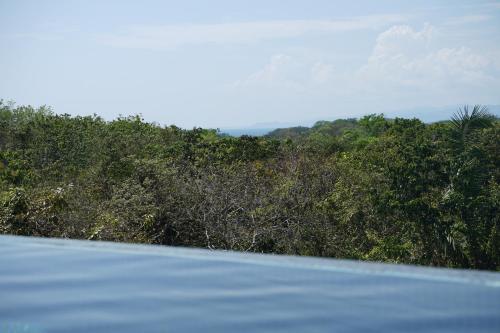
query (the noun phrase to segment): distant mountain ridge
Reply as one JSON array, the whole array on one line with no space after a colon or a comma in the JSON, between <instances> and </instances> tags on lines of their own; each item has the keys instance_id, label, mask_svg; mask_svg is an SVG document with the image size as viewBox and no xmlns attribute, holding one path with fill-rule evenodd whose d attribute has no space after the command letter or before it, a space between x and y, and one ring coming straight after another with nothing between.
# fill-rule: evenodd
<instances>
[{"instance_id":1,"label":"distant mountain ridge","mask_svg":"<svg viewBox=\"0 0 500 333\"><path fill-rule=\"evenodd\" d=\"M389 118L401 117L406 118L417 118L427 123L437 122L450 119L450 117L462 106L446 106L442 107L422 107L416 108L400 111L391 111L383 113ZM485 105L488 109L489 112L497 117L500 117L500 105Z\"/></svg>"},{"instance_id":2,"label":"distant mountain ridge","mask_svg":"<svg viewBox=\"0 0 500 333\"><path fill-rule=\"evenodd\" d=\"M341 123L345 125L342 121L352 119L359 119L360 117L351 118L341 118L326 120L295 122L269 122L257 123L246 128L222 128L219 133L235 137L239 137L244 135L253 136L288 137L295 137L308 131L323 122L333 123L339 121L334 127L338 126L342 127ZM427 123L449 120L452 115L460 108L456 106L446 106L444 107L425 107L411 109L400 111L388 111L383 114L389 119L398 117L407 118L417 118ZM486 105L490 113L500 118L500 105Z\"/></svg>"}]
</instances>

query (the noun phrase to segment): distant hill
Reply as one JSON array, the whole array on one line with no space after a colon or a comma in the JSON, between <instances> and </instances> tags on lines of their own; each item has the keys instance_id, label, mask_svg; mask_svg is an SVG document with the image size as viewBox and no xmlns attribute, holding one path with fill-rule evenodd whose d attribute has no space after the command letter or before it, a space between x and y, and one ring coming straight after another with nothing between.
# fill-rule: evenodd
<instances>
[{"instance_id":1,"label":"distant hill","mask_svg":"<svg viewBox=\"0 0 500 333\"><path fill-rule=\"evenodd\" d=\"M268 133L266 136L272 138L295 138L299 137L304 134L308 133L310 131L310 127L298 126L297 127L281 128L276 129Z\"/></svg>"},{"instance_id":2,"label":"distant hill","mask_svg":"<svg viewBox=\"0 0 500 333\"><path fill-rule=\"evenodd\" d=\"M325 135L334 136L340 135L349 129L352 129L358 126L357 119L351 118L349 119L339 119L332 121L319 121L315 123L312 127L296 126L298 127L282 128L276 129L267 134L266 137L278 139L295 139L301 137L307 136L313 133L317 133Z\"/></svg>"},{"instance_id":3,"label":"distant hill","mask_svg":"<svg viewBox=\"0 0 500 333\"><path fill-rule=\"evenodd\" d=\"M245 135L252 136L265 136L269 138L282 139L288 138L293 139L310 135L312 133L318 133L326 135L337 136L342 134L345 130L354 128L358 126L356 118L350 118L346 119L326 120L316 121L311 127L312 122L305 121L301 124L281 122L258 123L246 128L224 128L219 130L222 135L237 137ZM446 106L444 107L438 107L418 108L399 111L389 111L384 113L387 119L392 119L397 117L408 118L417 118L427 123L446 121L458 110L459 106ZM500 118L500 105L486 105L490 113Z\"/></svg>"},{"instance_id":4,"label":"distant hill","mask_svg":"<svg viewBox=\"0 0 500 333\"><path fill-rule=\"evenodd\" d=\"M260 123L256 123L252 125L247 127L235 128L221 128L220 131L221 134L235 137L239 137L244 135L253 136L263 136L279 128L288 128L293 127L299 125L298 123L290 122L262 122Z\"/></svg>"},{"instance_id":5,"label":"distant hill","mask_svg":"<svg viewBox=\"0 0 500 333\"><path fill-rule=\"evenodd\" d=\"M450 119L450 118L458 109L461 105L451 105L453 106L433 107L425 107L415 108L404 110L392 111L384 112L387 117L392 118L398 117L409 118L417 118L427 123L437 122ZM500 117L500 105L485 105L488 109L489 112L497 117Z\"/></svg>"}]
</instances>

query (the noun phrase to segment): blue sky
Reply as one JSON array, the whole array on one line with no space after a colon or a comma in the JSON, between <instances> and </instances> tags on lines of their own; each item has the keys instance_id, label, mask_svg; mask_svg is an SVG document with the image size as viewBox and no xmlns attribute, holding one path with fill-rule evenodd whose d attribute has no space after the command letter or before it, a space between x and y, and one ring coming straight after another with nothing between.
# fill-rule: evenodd
<instances>
[{"instance_id":1,"label":"blue sky","mask_svg":"<svg viewBox=\"0 0 500 333\"><path fill-rule=\"evenodd\" d=\"M326 1L314 0L188 1L46 1L0 0L0 98L14 101L18 104L49 105L58 113L86 115L96 113L109 120L119 115L142 114L146 120L186 127L244 127L259 123L277 122L294 124L309 123L314 120L353 117L376 112L410 115L417 110L433 110L463 104L500 105L500 1Z\"/></svg>"}]
</instances>

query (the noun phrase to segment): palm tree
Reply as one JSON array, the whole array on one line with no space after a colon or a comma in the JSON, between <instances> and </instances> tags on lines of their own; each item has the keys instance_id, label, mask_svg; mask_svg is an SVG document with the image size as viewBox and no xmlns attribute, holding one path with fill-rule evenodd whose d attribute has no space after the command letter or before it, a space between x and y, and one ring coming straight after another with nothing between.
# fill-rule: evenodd
<instances>
[{"instance_id":1,"label":"palm tree","mask_svg":"<svg viewBox=\"0 0 500 333\"><path fill-rule=\"evenodd\" d=\"M464 105L463 107L459 108L457 112L453 114L451 119L453 130L455 134L457 139L464 145L467 136L472 130L484 128L491 126L496 117L488 112L488 108L486 106L476 105L473 108L471 112L469 112L469 105Z\"/></svg>"},{"instance_id":2,"label":"palm tree","mask_svg":"<svg viewBox=\"0 0 500 333\"><path fill-rule=\"evenodd\" d=\"M450 178L450 183L445 192L443 199L448 202L452 198L453 204L459 212L460 220L455 228L452 225L446 232L446 239L455 251L455 245L460 242L459 239L454 239L453 233L453 228L458 230L462 227L458 227L462 222L465 229L466 244L467 250L463 247L462 251L468 252L474 266L479 267L482 265L482 259L483 255L478 238L478 225L480 222L475 213L478 209L476 199L481 193L485 184L488 180L488 174L484 171L484 167L481 161L481 154L475 147L475 136L470 136L474 132L492 126L496 118L490 114L485 106L475 105L470 112L469 106L463 105L451 118L453 144L452 149L453 155Z\"/></svg>"}]
</instances>

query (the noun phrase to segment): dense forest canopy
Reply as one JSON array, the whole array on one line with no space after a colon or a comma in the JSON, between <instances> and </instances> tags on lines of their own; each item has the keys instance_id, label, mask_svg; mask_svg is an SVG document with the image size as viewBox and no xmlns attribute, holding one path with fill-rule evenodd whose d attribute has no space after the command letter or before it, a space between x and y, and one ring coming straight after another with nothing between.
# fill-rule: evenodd
<instances>
[{"instance_id":1,"label":"dense forest canopy","mask_svg":"<svg viewBox=\"0 0 500 333\"><path fill-rule=\"evenodd\" d=\"M373 114L357 119L318 122L311 128L302 127L277 130L264 137L230 137L221 135L218 131L198 128L186 130L173 126L165 127L145 122L140 116L124 117L108 122L97 116L86 117L55 114L45 107L14 106L0 102L0 233L161 244L247 251L306 255L468 268L500 269L500 122L479 106L461 109L447 122L426 124L417 119L387 119L382 115Z\"/></svg>"}]
</instances>

